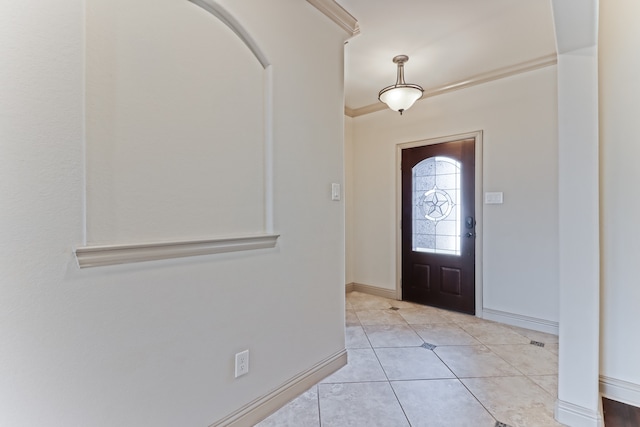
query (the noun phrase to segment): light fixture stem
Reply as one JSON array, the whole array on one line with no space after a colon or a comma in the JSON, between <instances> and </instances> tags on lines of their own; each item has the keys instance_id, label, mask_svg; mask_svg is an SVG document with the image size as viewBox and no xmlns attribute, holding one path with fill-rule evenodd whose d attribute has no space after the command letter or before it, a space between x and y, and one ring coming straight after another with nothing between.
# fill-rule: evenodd
<instances>
[{"instance_id":1,"label":"light fixture stem","mask_svg":"<svg viewBox=\"0 0 640 427\"><path fill-rule=\"evenodd\" d=\"M397 78L396 85L398 85L405 84L404 75L404 62L398 62Z\"/></svg>"}]
</instances>

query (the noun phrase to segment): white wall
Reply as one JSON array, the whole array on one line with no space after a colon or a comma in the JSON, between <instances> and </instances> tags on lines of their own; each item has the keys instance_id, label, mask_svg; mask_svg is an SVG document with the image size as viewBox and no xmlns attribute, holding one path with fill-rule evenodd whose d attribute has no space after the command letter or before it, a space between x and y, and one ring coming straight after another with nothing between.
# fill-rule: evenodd
<instances>
[{"instance_id":1,"label":"white wall","mask_svg":"<svg viewBox=\"0 0 640 427\"><path fill-rule=\"evenodd\" d=\"M354 241L353 213L354 209L354 198L352 195L354 190L353 183L354 166L353 145L353 135L354 121L352 117L345 116L345 155L344 159L345 169L345 182L344 189L345 211L345 222L350 225L346 229L346 242L345 246L346 260L346 268L345 283L348 284L354 283L354 253L353 249Z\"/></svg>"},{"instance_id":2,"label":"white wall","mask_svg":"<svg viewBox=\"0 0 640 427\"><path fill-rule=\"evenodd\" d=\"M601 184L602 287L601 292L601 374L608 383L622 381L622 388L615 388L613 397L640 406L640 345L635 330L640 323L640 287L638 283L637 263L640 256L640 232L633 222L640 216L640 200L637 196L640 176L637 160L640 156L640 145L637 140L637 125L640 112L640 59L637 54L640 47L640 30L634 23L634 18L640 14L640 4L634 1L610 0L600 2L600 35L599 42L600 100Z\"/></svg>"},{"instance_id":3,"label":"white wall","mask_svg":"<svg viewBox=\"0 0 640 427\"><path fill-rule=\"evenodd\" d=\"M557 132L556 67L549 67L420 101L402 116L389 110L354 118L353 223L353 282L395 290L396 264L396 241L395 146L400 143L482 130L484 144L483 191L504 191L504 204L483 206L484 308L554 322L558 320Z\"/></svg>"},{"instance_id":4,"label":"white wall","mask_svg":"<svg viewBox=\"0 0 640 427\"><path fill-rule=\"evenodd\" d=\"M343 166L342 65L343 32L306 2L241 0L223 2L265 50L274 66L274 227L282 236L275 250L270 250L78 270L71 249L83 241L84 179L84 150L83 121L84 1L78 0L47 2L28 0L21 2L4 2L0 8L0 172L0 331L0 425L21 426L47 425L138 426L208 425L344 348L344 204L330 201L330 182L341 182ZM233 378L233 354L246 348L251 350L251 373L237 380ZM243 123L241 110L234 119L239 127ZM160 6L151 13L163 15L167 10Z\"/></svg>"},{"instance_id":5,"label":"white wall","mask_svg":"<svg viewBox=\"0 0 640 427\"><path fill-rule=\"evenodd\" d=\"M209 237L242 233L254 234L265 231L265 181L264 177L265 135L265 93L268 89L267 71L240 38L218 18L187 1L157 0L93 0L86 5L87 169L87 241L91 244L114 243L118 244Z\"/></svg>"}]
</instances>

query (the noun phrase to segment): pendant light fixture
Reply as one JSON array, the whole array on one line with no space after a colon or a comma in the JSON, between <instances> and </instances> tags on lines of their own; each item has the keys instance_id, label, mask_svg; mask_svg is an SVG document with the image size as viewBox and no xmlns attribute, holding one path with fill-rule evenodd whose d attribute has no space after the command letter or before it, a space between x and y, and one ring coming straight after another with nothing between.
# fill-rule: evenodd
<instances>
[{"instance_id":1,"label":"pendant light fixture","mask_svg":"<svg viewBox=\"0 0 640 427\"><path fill-rule=\"evenodd\" d=\"M408 61L408 56L404 55L398 55L393 58L393 62L397 64L397 79L395 84L384 88L379 92L378 99L382 102L388 105L389 108L395 111L399 111L401 115L405 110L409 108L422 96L424 91L422 87L418 85L405 83L404 78L404 63Z\"/></svg>"}]
</instances>

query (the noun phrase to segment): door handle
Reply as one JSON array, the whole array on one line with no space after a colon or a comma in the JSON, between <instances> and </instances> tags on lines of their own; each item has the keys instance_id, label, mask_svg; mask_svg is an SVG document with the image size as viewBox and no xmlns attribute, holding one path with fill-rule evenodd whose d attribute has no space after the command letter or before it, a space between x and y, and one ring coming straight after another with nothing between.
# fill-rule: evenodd
<instances>
[{"instance_id":1,"label":"door handle","mask_svg":"<svg viewBox=\"0 0 640 427\"><path fill-rule=\"evenodd\" d=\"M471 232L467 232L465 235L465 237L469 238L474 237L475 237L475 233Z\"/></svg>"}]
</instances>

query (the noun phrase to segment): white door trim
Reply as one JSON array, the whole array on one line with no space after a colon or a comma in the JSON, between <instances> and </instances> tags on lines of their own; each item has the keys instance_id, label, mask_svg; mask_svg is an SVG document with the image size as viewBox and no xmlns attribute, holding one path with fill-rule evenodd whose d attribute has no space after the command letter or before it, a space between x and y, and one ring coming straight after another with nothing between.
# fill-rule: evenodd
<instances>
[{"instance_id":1,"label":"white door trim","mask_svg":"<svg viewBox=\"0 0 640 427\"><path fill-rule=\"evenodd\" d=\"M401 277L402 273L402 234L401 229L402 207L401 151L405 149L472 138L475 138L475 207L476 229L475 254L475 311L477 317L482 317L483 305L482 283L483 271L482 255L483 241L482 181L483 173L482 167L483 163L483 131L472 132L397 144L396 149L396 264L396 298L401 301L402 297Z\"/></svg>"}]
</instances>

